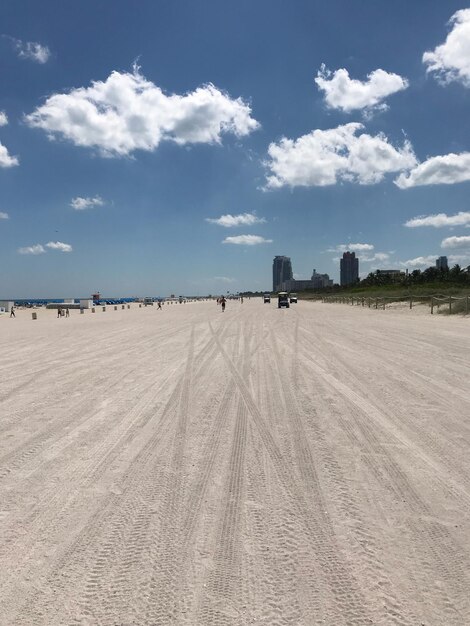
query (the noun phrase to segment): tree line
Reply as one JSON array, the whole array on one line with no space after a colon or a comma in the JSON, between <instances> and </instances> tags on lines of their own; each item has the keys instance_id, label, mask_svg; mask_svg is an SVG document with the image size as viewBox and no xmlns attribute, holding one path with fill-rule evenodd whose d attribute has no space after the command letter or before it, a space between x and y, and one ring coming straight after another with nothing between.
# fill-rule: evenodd
<instances>
[{"instance_id":1,"label":"tree line","mask_svg":"<svg viewBox=\"0 0 470 626\"><path fill-rule=\"evenodd\" d=\"M394 276L383 274L378 271L369 273L369 275L363 279L358 281L354 286L379 286L394 285L409 286L440 282L444 283L453 284L470 285L470 266L463 268L457 264L450 268L442 269L432 266L424 270L416 269L411 272Z\"/></svg>"}]
</instances>

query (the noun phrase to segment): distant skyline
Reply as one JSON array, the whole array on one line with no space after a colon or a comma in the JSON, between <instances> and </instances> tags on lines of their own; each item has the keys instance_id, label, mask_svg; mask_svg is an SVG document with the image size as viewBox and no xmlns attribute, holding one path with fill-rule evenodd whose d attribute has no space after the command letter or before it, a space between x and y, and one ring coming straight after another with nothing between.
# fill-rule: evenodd
<instances>
[{"instance_id":1,"label":"distant skyline","mask_svg":"<svg viewBox=\"0 0 470 626\"><path fill-rule=\"evenodd\" d=\"M379 1L318 0L287 3L280 0L221 2L118 0L111 3L20 0L0 6L2 78L0 97L0 298L85 296L96 290L110 296L181 293L200 294L270 289L273 258L278 255L290 256L296 278L310 277L313 267L339 281L339 259L345 251L356 251L362 277L379 268L424 269L445 254L450 264L470 265L470 4L453 0Z\"/></svg>"}]
</instances>

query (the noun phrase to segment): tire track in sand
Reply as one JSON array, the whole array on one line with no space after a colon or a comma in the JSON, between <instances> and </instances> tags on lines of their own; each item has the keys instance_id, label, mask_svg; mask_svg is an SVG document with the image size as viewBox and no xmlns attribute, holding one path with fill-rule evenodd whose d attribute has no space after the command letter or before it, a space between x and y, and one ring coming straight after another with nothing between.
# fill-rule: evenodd
<instances>
[{"instance_id":1,"label":"tire track in sand","mask_svg":"<svg viewBox=\"0 0 470 626\"><path fill-rule=\"evenodd\" d=\"M263 417L259 411L242 377L218 339L214 334L218 346L233 376L248 411L275 468L277 477L291 503L293 509L301 520L307 532L307 539L318 556L318 561L336 600L340 613L352 624L359 626L372 623L365 611L365 600L362 593L356 586L345 566L337 550L335 543L317 510L312 509L307 503L303 490L298 487L297 483L283 457Z\"/></svg>"},{"instance_id":2,"label":"tire track in sand","mask_svg":"<svg viewBox=\"0 0 470 626\"><path fill-rule=\"evenodd\" d=\"M146 475L126 507L132 520L120 527L119 541L114 541L114 552L105 556L106 569L100 578L108 591L93 596L94 615L104 624L108 623L105 616L119 609L120 615L127 616L128 623L167 623L165 617L159 618L157 613L167 614L171 607L178 604L174 587L178 582L176 566L179 556L180 543L178 539L181 516L175 515L175 510L179 508L178 498L182 499L182 490L175 485L175 475L183 475L182 467L177 468L181 461L180 453L185 447L184 422L188 412L188 395L192 382L195 387L200 378L207 375L206 366L212 362L214 341L211 336L204 351L197 353L198 368L194 369L195 358L190 356L187 361L178 392L174 399L173 416L166 439L166 448L172 455L156 456L147 469L150 476ZM198 385L193 392L194 402L206 390L202 385ZM144 617L147 606L155 613L154 617ZM131 594L126 593L129 588L135 591ZM156 579L162 585L155 585ZM194 345L189 350L194 350Z\"/></svg>"},{"instance_id":3,"label":"tire track in sand","mask_svg":"<svg viewBox=\"0 0 470 626\"><path fill-rule=\"evenodd\" d=\"M328 490L328 499L325 494L325 487L319 477L314 458L318 458L318 448L322 453L323 462L319 465L323 474L327 470L335 472L336 486L342 486L337 494L343 515L353 521L351 528L355 531L357 543L361 548L361 552L355 555L357 559L361 559L368 570L369 583L373 585L376 591L375 614L380 613L385 606L387 623L411 626L417 622L405 618L406 609L393 591L382 564L375 556L378 547L366 524L358 516L358 510L345 487L347 480L338 481L338 466L331 454L326 457L327 447L318 425L314 407L310 403L304 411L294 390L299 391L297 384L299 373L289 381L287 369L283 364L274 333L271 330L271 340L277 376L276 385L283 393L283 402L286 414L291 417L288 421L295 446L298 471L303 483L308 499L313 498L320 512L325 511L324 524L329 527L330 535L335 536L331 521L327 516L327 511L332 500L332 492ZM306 431L304 423L309 416L309 424L315 428L315 437L312 441ZM298 335L298 324L296 324L294 337ZM299 342L294 341L294 351ZM360 570L356 561L355 569ZM293 355L293 360L297 362L297 357ZM312 445L317 451L313 454ZM361 586L356 582L357 587Z\"/></svg>"},{"instance_id":4,"label":"tire track in sand","mask_svg":"<svg viewBox=\"0 0 470 626\"><path fill-rule=\"evenodd\" d=\"M148 516L154 514L149 510L148 501L141 504L141 492L149 491L154 494L158 491L153 465L159 453L163 450L170 435L177 406L177 400L181 395L182 379L179 379L170 397L156 426L152 427L151 435L142 449L136 453L129 469L123 478L117 492L108 494L100 500L98 508L92 512L84 527L62 553L58 557L53 564L47 586L60 590L67 598L67 590L73 586L71 607L77 606L77 602L82 607L79 612L83 617L93 615L93 609L114 600L111 594L106 600L106 591L97 581L103 582L115 555L124 547L117 539L129 536L129 529L138 529L140 516L142 512ZM51 599L43 592L37 592L33 603L29 602L23 609L31 615L32 623L43 624L43 616L49 612ZM203 368L214 343L211 337L197 355ZM83 571L90 571L90 561L95 563L87 579L74 580L73 571L81 566ZM67 522L67 516L70 512L67 502L65 509L61 511L56 526ZM96 538L104 533L103 541L96 544ZM96 551L93 546L102 544L104 548ZM91 477L96 478L96 468L92 468ZM71 608L70 619L76 614ZM111 525L110 534L105 530ZM124 440L129 439L129 432ZM104 594L106 602L102 602Z\"/></svg>"},{"instance_id":5,"label":"tire track in sand","mask_svg":"<svg viewBox=\"0 0 470 626\"><path fill-rule=\"evenodd\" d=\"M247 410L242 398L238 395L236 416L225 484L223 490L224 496L221 508L221 517L215 535L214 566L207 579L197 611L196 623L209 626L229 626L235 618L240 618L241 595L243 591L242 576L242 560L240 540L240 528L242 516L242 497L245 487L245 464L247 437ZM242 376L247 379L251 358L254 353L250 354L250 333L246 330L241 362Z\"/></svg>"},{"instance_id":6,"label":"tire track in sand","mask_svg":"<svg viewBox=\"0 0 470 626\"><path fill-rule=\"evenodd\" d=\"M360 446L364 452L363 460L379 482L401 502L405 501L414 514L428 519L427 523L417 523L414 516L409 516L407 523L420 543L424 555L417 554L421 566L415 573L428 587L431 583L433 570L441 574L441 583L433 585L433 593L440 598L439 606L443 612L442 618L446 624L460 624L470 621L470 602L467 591L470 586L468 566L447 528L435 522L433 512L418 493L405 473L371 427L370 420L375 426L383 429L385 417L371 404L346 385L325 371L311 360L307 366L316 372L325 381L326 385L340 393L345 399L352 403L355 409L349 413L354 419L353 427L339 412L338 417L344 430L355 444ZM385 431L390 434L389 428ZM364 415L368 418L365 422ZM428 560L432 559L433 565Z\"/></svg>"}]
</instances>

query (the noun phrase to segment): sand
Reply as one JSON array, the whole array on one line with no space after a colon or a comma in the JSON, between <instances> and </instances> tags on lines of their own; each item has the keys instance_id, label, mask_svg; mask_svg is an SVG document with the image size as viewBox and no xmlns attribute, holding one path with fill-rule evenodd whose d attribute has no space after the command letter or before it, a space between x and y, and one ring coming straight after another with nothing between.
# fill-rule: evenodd
<instances>
[{"instance_id":1,"label":"sand","mask_svg":"<svg viewBox=\"0 0 470 626\"><path fill-rule=\"evenodd\" d=\"M286 311L254 299L228 303L224 315L214 302L167 306L88 312L57 320L54 312L39 311L36 322L28 311L17 311L17 319L0 318L0 625L270 625L465 625L470 623L470 390L470 319L302 302Z\"/></svg>"}]
</instances>

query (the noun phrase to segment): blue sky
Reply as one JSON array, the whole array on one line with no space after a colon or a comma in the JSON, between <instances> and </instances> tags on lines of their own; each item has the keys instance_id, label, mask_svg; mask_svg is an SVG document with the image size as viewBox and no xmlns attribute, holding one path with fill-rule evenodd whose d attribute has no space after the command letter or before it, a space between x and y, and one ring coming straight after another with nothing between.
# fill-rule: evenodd
<instances>
[{"instance_id":1,"label":"blue sky","mask_svg":"<svg viewBox=\"0 0 470 626\"><path fill-rule=\"evenodd\" d=\"M296 276L308 279L313 268L339 279L338 258L345 249L355 249L359 257L362 276L380 267L424 268L442 253L462 265L470 264L470 5L450 0L376 0L246 1L122 1L17 1L1 5L0 178L0 297L60 297L87 295L97 289L110 296L180 293L195 294L270 288L273 256L290 255Z\"/></svg>"}]
</instances>

